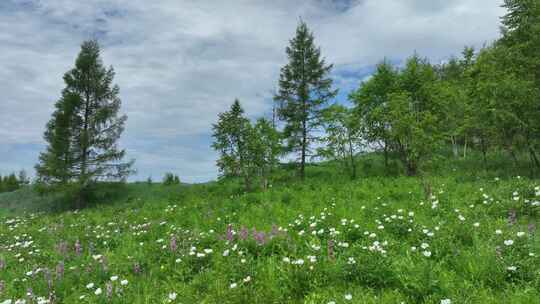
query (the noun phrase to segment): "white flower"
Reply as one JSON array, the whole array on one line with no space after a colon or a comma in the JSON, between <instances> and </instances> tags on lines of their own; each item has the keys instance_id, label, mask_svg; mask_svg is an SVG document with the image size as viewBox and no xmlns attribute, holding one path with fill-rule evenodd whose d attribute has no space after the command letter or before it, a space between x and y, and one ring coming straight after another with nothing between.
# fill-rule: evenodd
<instances>
[{"instance_id":1,"label":"white flower","mask_svg":"<svg viewBox=\"0 0 540 304\"><path fill-rule=\"evenodd\" d=\"M511 266L507 267L507 270L512 271L516 271L517 269L517 267L515 266Z\"/></svg>"},{"instance_id":2,"label":"white flower","mask_svg":"<svg viewBox=\"0 0 540 304\"><path fill-rule=\"evenodd\" d=\"M94 287L94 283L90 283L86 285L87 290L88 289L92 289Z\"/></svg>"},{"instance_id":3,"label":"white flower","mask_svg":"<svg viewBox=\"0 0 540 304\"><path fill-rule=\"evenodd\" d=\"M251 281L251 277L249 276L248 276L242 280L244 281L242 282L245 282L246 283Z\"/></svg>"},{"instance_id":4,"label":"white flower","mask_svg":"<svg viewBox=\"0 0 540 304\"><path fill-rule=\"evenodd\" d=\"M429 247L429 244L425 243L422 243L421 246L422 249L425 249Z\"/></svg>"},{"instance_id":5,"label":"white flower","mask_svg":"<svg viewBox=\"0 0 540 304\"><path fill-rule=\"evenodd\" d=\"M352 300L352 295L351 294L347 294L344 296L345 300L349 300L348 301Z\"/></svg>"},{"instance_id":6,"label":"white flower","mask_svg":"<svg viewBox=\"0 0 540 304\"><path fill-rule=\"evenodd\" d=\"M495 231L495 234L500 235L502 234L502 230L498 229Z\"/></svg>"},{"instance_id":7,"label":"white flower","mask_svg":"<svg viewBox=\"0 0 540 304\"><path fill-rule=\"evenodd\" d=\"M230 251L228 250L230 249L226 249L223 253L224 258L225 257L228 256Z\"/></svg>"},{"instance_id":8,"label":"white flower","mask_svg":"<svg viewBox=\"0 0 540 304\"><path fill-rule=\"evenodd\" d=\"M92 257L94 260L98 260L102 258L102 255L92 255Z\"/></svg>"},{"instance_id":9,"label":"white flower","mask_svg":"<svg viewBox=\"0 0 540 304\"><path fill-rule=\"evenodd\" d=\"M510 246L513 245L514 241L512 240L505 240L504 243L506 246Z\"/></svg>"},{"instance_id":10,"label":"white flower","mask_svg":"<svg viewBox=\"0 0 540 304\"><path fill-rule=\"evenodd\" d=\"M480 223L476 222L472 225L475 227L479 227L480 225Z\"/></svg>"},{"instance_id":11,"label":"white flower","mask_svg":"<svg viewBox=\"0 0 540 304\"><path fill-rule=\"evenodd\" d=\"M124 286L128 285L128 280L123 280L120 282L122 286Z\"/></svg>"},{"instance_id":12,"label":"white flower","mask_svg":"<svg viewBox=\"0 0 540 304\"><path fill-rule=\"evenodd\" d=\"M453 302L449 299L442 299L440 302L440 304L450 304Z\"/></svg>"},{"instance_id":13,"label":"white flower","mask_svg":"<svg viewBox=\"0 0 540 304\"><path fill-rule=\"evenodd\" d=\"M113 281L113 282L118 280L118 276L111 276L110 280Z\"/></svg>"},{"instance_id":14,"label":"white flower","mask_svg":"<svg viewBox=\"0 0 540 304\"><path fill-rule=\"evenodd\" d=\"M102 293L102 289L101 288L97 288L99 289L96 289L94 293L96 294L94 295L100 295Z\"/></svg>"},{"instance_id":15,"label":"white flower","mask_svg":"<svg viewBox=\"0 0 540 304\"><path fill-rule=\"evenodd\" d=\"M11 301L13 300L10 299L6 300L0 303L1 304L10 304L13 302Z\"/></svg>"},{"instance_id":16,"label":"white flower","mask_svg":"<svg viewBox=\"0 0 540 304\"><path fill-rule=\"evenodd\" d=\"M174 292L168 294L168 298L170 301L174 301L177 297L177 294Z\"/></svg>"},{"instance_id":17,"label":"white flower","mask_svg":"<svg viewBox=\"0 0 540 304\"><path fill-rule=\"evenodd\" d=\"M230 285L230 289L233 289L237 287L237 283L231 283Z\"/></svg>"},{"instance_id":18,"label":"white flower","mask_svg":"<svg viewBox=\"0 0 540 304\"><path fill-rule=\"evenodd\" d=\"M423 251L422 254L426 257L430 257L431 256L431 252L429 251Z\"/></svg>"},{"instance_id":19,"label":"white flower","mask_svg":"<svg viewBox=\"0 0 540 304\"><path fill-rule=\"evenodd\" d=\"M525 232L520 232L522 231L518 232L517 231L517 236L520 237L521 237L525 236Z\"/></svg>"}]
</instances>

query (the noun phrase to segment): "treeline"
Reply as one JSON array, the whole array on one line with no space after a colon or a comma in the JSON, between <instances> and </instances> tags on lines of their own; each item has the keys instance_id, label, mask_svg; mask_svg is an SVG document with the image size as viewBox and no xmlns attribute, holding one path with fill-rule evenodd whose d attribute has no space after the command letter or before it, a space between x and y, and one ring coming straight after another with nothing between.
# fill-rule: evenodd
<instances>
[{"instance_id":1,"label":"treeline","mask_svg":"<svg viewBox=\"0 0 540 304\"><path fill-rule=\"evenodd\" d=\"M509 12L501 18L501 38L480 50L465 46L462 56L453 58L444 63L434 64L417 54L412 55L403 66L397 66L385 60L378 64L375 73L349 95L350 108L337 103L328 105L338 92L332 88L332 80L329 76L333 65L326 63L314 41L313 34L302 21L287 49L288 63L282 68L275 98L278 122L271 124L262 120L267 129L262 133L253 132L250 121L244 115L239 102L235 101L230 111L220 114L219 121L214 127L214 148L221 154L217 164L223 176L235 176L243 178L247 189L251 187L253 179L268 180L268 175L283 154L296 155L300 178L304 176L306 160L317 157L338 160L343 166L345 172L355 179L357 172L355 156L361 151L378 150L383 152L387 167L390 156L397 158L410 176L419 175L427 162L446 146L451 146L455 157L466 157L469 148L481 151L487 163L489 151L506 151L517 165L519 155L527 154L533 168L540 169L539 153L540 149L540 2L533 0L506 0L503 5ZM261 142L262 147L254 148L252 144L270 133L273 139ZM266 155L264 161L259 155Z\"/></svg>"},{"instance_id":2,"label":"treeline","mask_svg":"<svg viewBox=\"0 0 540 304\"><path fill-rule=\"evenodd\" d=\"M11 192L16 190L26 185L30 184L30 180L24 170L21 170L18 174L12 173L3 177L0 173L0 193L7 192Z\"/></svg>"}]
</instances>

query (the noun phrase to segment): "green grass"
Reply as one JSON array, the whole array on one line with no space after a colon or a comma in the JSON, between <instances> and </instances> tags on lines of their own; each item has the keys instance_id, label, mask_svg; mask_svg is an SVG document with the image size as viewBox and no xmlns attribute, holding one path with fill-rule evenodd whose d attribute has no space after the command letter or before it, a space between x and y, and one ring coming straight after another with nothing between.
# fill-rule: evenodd
<instances>
[{"instance_id":1,"label":"green grass","mask_svg":"<svg viewBox=\"0 0 540 304\"><path fill-rule=\"evenodd\" d=\"M102 192L90 207L76 212L54 208L54 198L36 196L30 189L0 196L0 206L9 206L0 220L0 259L6 263L0 274L4 286L0 300L25 298L30 287L34 295L48 298L53 291L57 303L169 303L169 294L176 293L178 297L170 303L345 303L438 303L447 298L454 303L540 303L540 242L537 229L540 209L532 203L540 200L540 181L529 177L527 165L514 166L493 156L490 169L484 170L478 159L460 160L441 159L430 164L425 178L431 185L433 197L427 197L420 179L398 176L399 164L393 163L393 173L385 174L380 156L369 154L361 159L362 176L355 182L340 174L336 164L330 163L309 167L306 182L297 181L289 170L281 171L272 188L264 192L244 193L235 181L166 187L161 185L131 184ZM509 212L515 212L515 221L509 224ZM78 254L74 248L78 240L83 249ZM107 296L107 284L112 288L111 296ZM170 250L173 240L177 240L175 250ZM96 288L101 288L103 294L95 295ZM62 262L65 271L58 271Z\"/></svg>"}]
</instances>

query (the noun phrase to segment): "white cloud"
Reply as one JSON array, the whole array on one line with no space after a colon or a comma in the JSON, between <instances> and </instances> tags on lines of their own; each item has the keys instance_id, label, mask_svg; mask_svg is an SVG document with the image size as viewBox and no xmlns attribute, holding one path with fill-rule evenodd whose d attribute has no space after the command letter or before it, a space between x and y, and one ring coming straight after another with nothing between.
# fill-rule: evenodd
<instances>
[{"instance_id":1,"label":"white cloud","mask_svg":"<svg viewBox=\"0 0 540 304\"><path fill-rule=\"evenodd\" d=\"M122 143L128 150L130 157L135 157L141 178L172 168L187 181L202 181L215 177L214 154L210 148L210 128L218 112L225 110L237 96L251 116L268 114L270 107L270 91L276 86L279 70L286 60L284 49L293 34L300 16L310 25L329 62L335 63L336 71L353 75L374 65L384 57L401 60L416 51L435 60L459 53L464 44L479 46L498 37L498 17L503 14L499 1L487 0L459 0L453 1L413 0L397 1L393 0L231 1L146 1L140 0L90 1L52 0L7 0L0 4L0 71L0 146L0 167L3 159L13 159L16 154L24 156L15 163L29 170L37 160L37 153L19 153L24 147L42 145L42 132L63 86L62 75L72 66L81 42L95 36L102 42L104 63L113 65L117 73L116 82L120 85L123 108L129 117ZM336 73L336 83L348 90L367 75L346 76Z\"/></svg>"}]
</instances>

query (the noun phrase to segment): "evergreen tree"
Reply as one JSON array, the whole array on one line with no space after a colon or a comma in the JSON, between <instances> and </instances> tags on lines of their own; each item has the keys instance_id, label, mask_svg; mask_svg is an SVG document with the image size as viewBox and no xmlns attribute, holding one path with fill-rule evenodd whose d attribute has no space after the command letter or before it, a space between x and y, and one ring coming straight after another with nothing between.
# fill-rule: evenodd
<instances>
[{"instance_id":1,"label":"evergreen tree","mask_svg":"<svg viewBox=\"0 0 540 304\"><path fill-rule=\"evenodd\" d=\"M337 90L332 90L332 80L328 77L333 65L327 65L321 54L320 48L315 46L313 35L304 22L300 22L297 28L295 37L290 40L290 44L286 49L287 56L289 61L281 70L278 93L273 97L279 106L278 113L279 118L285 122L284 134L289 152L300 153L300 176L304 179L306 158L309 156L311 143L317 139L313 132L320 124L320 112L328 100L332 98L337 94Z\"/></svg>"},{"instance_id":2,"label":"evergreen tree","mask_svg":"<svg viewBox=\"0 0 540 304\"><path fill-rule=\"evenodd\" d=\"M5 192L4 179L0 173L0 193Z\"/></svg>"},{"instance_id":3,"label":"evergreen tree","mask_svg":"<svg viewBox=\"0 0 540 304\"><path fill-rule=\"evenodd\" d=\"M121 162L125 155L125 151L118 148L117 143L123 130L127 116L119 114L121 103L119 96L119 86L113 85L114 71L112 67L108 68L104 67L100 55L100 48L97 41L91 40L83 43L75 63L75 67L64 75L65 88L62 92L62 96L55 105L56 109L47 125L44 137L48 144L46 151L40 154L40 161L36 168L39 181L48 185L72 185L77 187L79 205L84 203L84 194L90 185L99 180L124 180L131 172L130 168L133 162Z\"/></svg>"},{"instance_id":4,"label":"evergreen tree","mask_svg":"<svg viewBox=\"0 0 540 304\"><path fill-rule=\"evenodd\" d=\"M10 174L4 178L4 183L5 191L7 192L11 192L16 190L19 189L19 182L15 174L16 173L12 173Z\"/></svg>"},{"instance_id":5,"label":"evergreen tree","mask_svg":"<svg viewBox=\"0 0 540 304\"><path fill-rule=\"evenodd\" d=\"M30 181L25 170L20 170L18 174L18 182L20 186L24 186L30 184Z\"/></svg>"}]
</instances>

